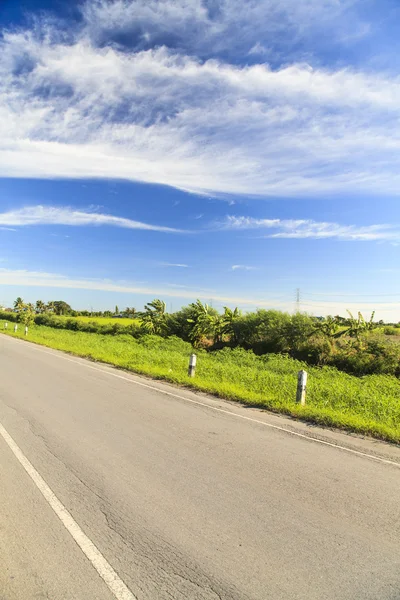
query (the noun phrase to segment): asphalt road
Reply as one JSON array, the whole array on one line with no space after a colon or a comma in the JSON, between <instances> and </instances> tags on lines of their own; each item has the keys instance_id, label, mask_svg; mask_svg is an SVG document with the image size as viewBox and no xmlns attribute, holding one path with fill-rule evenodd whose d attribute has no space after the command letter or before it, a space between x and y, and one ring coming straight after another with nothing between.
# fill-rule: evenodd
<instances>
[{"instance_id":1,"label":"asphalt road","mask_svg":"<svg viewBox=\"0 0 400 600\"><path fill-rule=\"evenodd\" d=\"M157 383L0 335L0 465L0 600L60 599L75 600L106 600L135 598L139 600L287 600L293 599L316 600L398 600L400 596L400 450L387 445L313 428L272 415ZM85 539L81 547L68 529L68 518ZM106 567L112 571L114 593L99 574ZM23 461L29 461L40 479L33 480ZM59 502L41 488L48 486Z\"/></svg>"}]
</instances>

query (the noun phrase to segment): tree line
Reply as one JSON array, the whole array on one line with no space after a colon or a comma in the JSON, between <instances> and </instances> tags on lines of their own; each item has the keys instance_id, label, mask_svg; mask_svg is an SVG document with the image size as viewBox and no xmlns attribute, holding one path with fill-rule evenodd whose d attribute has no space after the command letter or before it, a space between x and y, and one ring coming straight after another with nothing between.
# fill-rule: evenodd
<instances>
[{"instance_id":1,"label":"tree line","mask_svg":"<svg viewBox=\"0 0 400 600\"><path fill-rule=\"evenodd\" d=\"M14 304L14 318L28 324L35 323L54 327L101 334L128 334L135 337L150 334L165 337L176 336L191 343L194 347L212 350L240 346L257 354L276 353L285 354L315 365L331 365L354 374L385 373L400 376L400 330L398 324L390 326L374 321L374 312L368 320L360 312L355 316L349 312L347 316L333 316L318 318L299 312L291 314L276 310L260 309L250 312L243 313L237 308L224 307L222 312L198 300L172 313L167 312L165 302L159 298L147 303L142 311L131 309L120 312L116 305L114 312L92 313L92 316L112 316L127 315L135 317L130 325L118 323L102 323L98 321L82 322L75 318L57 319L56 315L73 316L85 315L88 311L74 311L67 303L60 301L46 303L27 304L19 297Z\"/></svg>"},{"instance_id":2,"label":"tree line","mask_svg":"<svg viewBox=\"0 0 400 600\"><path fill-rule=\"evenodd\" d=\"M32 315L44 314L60 316L67 316L76 317L80 316L91 317L111 317L115 316L122 317L133 318L137 312L134 307L126 307L122 312L116 305L114 312L110 310L103 311L75 310L66 302L61 300L45 302L41 300L37 300L35 304L31 303L27 303L20 297L18 297L13 304L14 311L21 314L26 313L32 313Z\"/></svg>"}]
</instances>

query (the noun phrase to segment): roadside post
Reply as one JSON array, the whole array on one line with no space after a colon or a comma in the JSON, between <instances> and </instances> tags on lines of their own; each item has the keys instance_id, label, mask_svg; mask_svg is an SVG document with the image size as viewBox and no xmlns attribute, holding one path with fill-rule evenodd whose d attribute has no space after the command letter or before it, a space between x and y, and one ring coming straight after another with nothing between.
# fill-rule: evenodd
<instances>
[{"instance_id":1,"label":"roadside post","mask_svg":"<svg viewBox=\"0 0 400 600\"><path fill-rule=\"evenodd\" d=\"M14 333L16 333L18 328L18 326L16 323L14 326Z\"/></svg>"},{"instance_id":2,"label":"roadside post","mask_svg":"<svg viewBox=\"0 0 400 600\"><path fill-rule=\"evenodd\" d=\"M306 395L307 379L308 375L306 371L305 370L301 370L298 374L298 382L297 387L296 402L304 406L306 402Z\"/></svg>"},{"instance_id":3,"label":"roadside post","mask_svg":"<svg viewBox=\"0 0 400 600\"><path fill-rule=\"evenodd\" d=\"M5 322L4 325L4 329L7 329L8 327L8 322Z\"/></svg>"},{"instance_id":4,"label":"roadside post","mask_svg":"<svg viewBox=\"0 0 400 600\"><path fill-rule=\"evenodd\" d=\"M28 334L28 326L25 326L25 336L29 335Z\"/></svg>"},{"instance_id":5,"label":"roadside post","mask_svg":"<svg viewBox=\"0 0 400 600\"><path fill-rule=\"evenodd\" d=\"M195 375L196 364L197 358L195 354L192 354L190 355L188 372L189 377L194 377Z\"/></svg>"}]
</instances>

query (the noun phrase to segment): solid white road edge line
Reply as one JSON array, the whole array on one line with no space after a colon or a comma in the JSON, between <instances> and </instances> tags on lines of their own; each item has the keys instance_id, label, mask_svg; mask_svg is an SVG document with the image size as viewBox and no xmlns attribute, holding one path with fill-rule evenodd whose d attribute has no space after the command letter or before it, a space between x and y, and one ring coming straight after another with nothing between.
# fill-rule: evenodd
<instances>
[{"instance_id":1,"label":"solid white road edge line","mask_svg":"<svg viewBox=\"0 0 400 600\"><path fill-rule=\"evenodd\" d=\"M259 424L269 428L273 429L326 446L338 449L364 458L368 458L378 462L391 465L400 468L400 463L386 459L331 442L326 441L276 425L250 417L217 407L170 392L162 389L110 371L113 365L104 364L104 368L94 366L84 361L88 359L79 356L80 360L76 360L63 355L61 350L50 351L44 350L42 346L31 342L29 346L45 354L65 360L84 367L90 369L124 380L136 385L141 386L178 399L238 418ZM3 338L10 339L24 344L28 340L22 340L4 334ZM139 375L132 372L132 375L141 376Z\"/></svg>"},{"instance_id":2,"label":"solid white road edge line","mask_svg":"<svg viewBox=\"0 0 400 600\"><path fill-rule=\"evenodd\" d=\"M48 503L72 537L106 584L117 600L137 600L136 598L117 574L98 549L82 530L65 507L56 496L27 458L13 439L0 422L0 433L6 443Z\"/></svg>"}]
</instances>

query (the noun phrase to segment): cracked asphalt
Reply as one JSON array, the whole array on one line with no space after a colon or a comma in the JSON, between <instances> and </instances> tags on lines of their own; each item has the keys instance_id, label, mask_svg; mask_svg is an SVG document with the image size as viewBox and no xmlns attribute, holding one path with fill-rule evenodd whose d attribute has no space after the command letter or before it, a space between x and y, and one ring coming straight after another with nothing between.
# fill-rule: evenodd
<instances>
[{"instance_id":1,"label":"cracked asphalt","mask_svg":"<svg viewBox=\"0 0 400 600\"><path fill-rule=\"evenodd\" d=\"M274 429L279 426L400 464L400 450L385 444L320 429L127 374L121 379L112 375L119 371L77 359L0 335L0 422L48 485L138 600L296 600L398 600L400 596L400 468ZM0 437L0 600L44 599L59 600L111 600L115 598L6 445ZM165 395L165 391L182 396Z\"/></svg>"}]
</instances>

